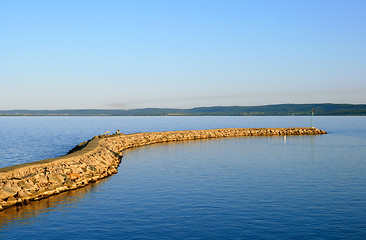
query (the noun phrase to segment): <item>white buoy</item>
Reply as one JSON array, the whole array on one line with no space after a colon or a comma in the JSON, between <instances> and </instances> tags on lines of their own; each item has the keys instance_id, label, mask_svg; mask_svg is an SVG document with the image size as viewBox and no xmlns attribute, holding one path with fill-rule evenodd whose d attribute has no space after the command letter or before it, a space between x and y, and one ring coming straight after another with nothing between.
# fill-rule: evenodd
<instances>
[{"instance_id":1,"label":"white buoy","mask_svg":"<svg viewBox=\"0 0 366 240\"><path fill-rule=\"evenodd\" d=\"M286 136L284 136L284 143L286 143Z\"/></svg>"}]
</instances>

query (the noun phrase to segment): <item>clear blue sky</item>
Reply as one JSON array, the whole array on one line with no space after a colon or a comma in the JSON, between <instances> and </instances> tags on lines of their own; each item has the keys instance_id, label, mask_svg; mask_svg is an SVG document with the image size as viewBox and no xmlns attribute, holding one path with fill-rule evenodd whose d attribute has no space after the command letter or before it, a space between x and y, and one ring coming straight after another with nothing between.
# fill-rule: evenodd
<instances>
[{"instance_id":1,"label":"clear blue sky","mask_svg":"<svg viewBox=\"0 0 366 240\"><path fill-rule=\"evenodd\" d=\"M40 1L0 1L0 109L53 109L169 107L188 108L198 106L231 105L257 105L287 103L366 103L366 0L308 0L304 1L284 0L237 0L206 0L158 0L102 1L84 0Z\"/></svg>"}]
</instances>

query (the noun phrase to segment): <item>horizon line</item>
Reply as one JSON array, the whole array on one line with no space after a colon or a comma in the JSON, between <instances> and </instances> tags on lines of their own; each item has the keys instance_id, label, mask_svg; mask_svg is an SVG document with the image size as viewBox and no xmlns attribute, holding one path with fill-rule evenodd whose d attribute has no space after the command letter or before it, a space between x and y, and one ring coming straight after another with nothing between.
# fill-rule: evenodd
<instances>
[{"instance_id":1,"label":"horizon line","mask_svg":"<svg viewBox=\"0 0 366 240\"><path fill-rule=\"evenodd\" d=\"M151 107L129 108L71 108L49 109L0 109L0 111L63 111L84 110L108 110L113 111L113 110L117 111L118 109L119 111L126 110L124 111L133 110L154 109L173 109L186 110L198 108L202 108L223 107L260 107L269 106L290 105L366 105L366 103L335 103L328 102L324 103L289 103L271 104L249 105L221 105L203 106L199 106L186 108L174 107Z\"/></svg>"}]
</instances>

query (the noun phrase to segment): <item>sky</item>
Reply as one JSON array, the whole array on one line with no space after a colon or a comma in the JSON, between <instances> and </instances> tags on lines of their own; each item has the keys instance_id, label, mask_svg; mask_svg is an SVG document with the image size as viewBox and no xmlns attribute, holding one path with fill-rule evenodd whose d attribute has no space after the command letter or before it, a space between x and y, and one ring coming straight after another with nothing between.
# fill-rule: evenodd
<instances>
[{"instance_id":1,"label":"sky","mask_svg":"<svg viewBox=\"0 0 366 240\"><path fill-rule=\"evenodd\" d=\"M244 106L289 103L343 103L366 104L366 0L309 0L305 1L283 0L173 0L84 0L40 1L18 0L14 1L0 1L0 110L21 109L124 109L153 107L184 108L203 106Z\"/></svg>"}]
</instances>

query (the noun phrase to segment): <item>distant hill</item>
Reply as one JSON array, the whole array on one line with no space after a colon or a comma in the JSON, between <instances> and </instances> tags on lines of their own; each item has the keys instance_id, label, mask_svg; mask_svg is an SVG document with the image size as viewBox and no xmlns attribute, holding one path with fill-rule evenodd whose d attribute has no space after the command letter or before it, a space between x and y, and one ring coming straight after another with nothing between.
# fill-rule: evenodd
<instances>
[{"instance_id":1,"label":"distant hill","mask_svg":"<svg viewBox=\"0 0 366 240\"><path fill-rule=\"evenodd\" d=\"M224 106L202 107L187 109L161 108L150 108L125 110L107 109L87 109L65 110L0 110L0 116L176 116L256 116L297 116L310 115L313 107L315 110L315 115L332 116L366 116L366 104L329 104L285 104L256 106Z\"/></svg>"}]
</instances>

